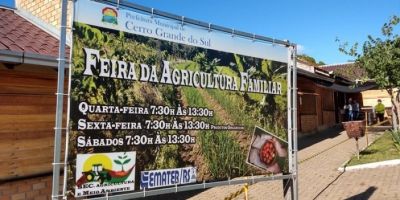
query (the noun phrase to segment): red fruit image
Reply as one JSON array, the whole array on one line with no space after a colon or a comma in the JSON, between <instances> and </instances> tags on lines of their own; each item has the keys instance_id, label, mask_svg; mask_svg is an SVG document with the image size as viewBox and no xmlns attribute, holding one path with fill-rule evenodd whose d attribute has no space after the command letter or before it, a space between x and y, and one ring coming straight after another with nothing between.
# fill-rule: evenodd
<instances>
[{"instance_id":1,"label":"red fruit image","mask_svg":"<svg viewBox=\"0 0 400 200\"><path fill-rule=\"evenodd\" d=\"M274 144L272 140L266 140L266 141L260 150L259 153L260 160L266 164L266 165L270 165L274 163L275 162L276 154L276 150Z\"/></svg>"}]
</instances>

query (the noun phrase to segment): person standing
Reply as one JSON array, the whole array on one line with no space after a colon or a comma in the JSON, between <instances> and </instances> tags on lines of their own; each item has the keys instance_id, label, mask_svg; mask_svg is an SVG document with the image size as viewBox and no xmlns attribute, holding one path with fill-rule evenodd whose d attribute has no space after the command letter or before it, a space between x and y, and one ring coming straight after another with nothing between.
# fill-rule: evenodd
<instances>
[{"instance_id":1,"label":"person standing","mask_svg":"<svg viewBox=\"0 0 400 200\"><path fill-rule=\"evenodd\" d=\"M348 121L352 121L353 119L353 109L352 100L353 99L349 98L348 105L347 104L348 110Z\"/></svg>"},{"instance_id":2,"label":"person standing","mask_svg":"<svg viewBox=\"0 0 400 200\"><path fill-rule=\"evenodd\" d=\"M353 118L354 120L358 120L360 108L359 103L355 100L354 100L352 105L353 111Z\"/></svg>"},{"instance_id":3,"label":"person standing","mask_svg":"<svg viewBox=\"0 0 400 200\"><path fill-rule=\"evenodd\" d=\"M378 99L378 103L375 107L375 112L377 117L380 123L381 122L384 120L384 116L385 108L384 103L383 105L381 99Z\"/></svg>"}]
</instances>

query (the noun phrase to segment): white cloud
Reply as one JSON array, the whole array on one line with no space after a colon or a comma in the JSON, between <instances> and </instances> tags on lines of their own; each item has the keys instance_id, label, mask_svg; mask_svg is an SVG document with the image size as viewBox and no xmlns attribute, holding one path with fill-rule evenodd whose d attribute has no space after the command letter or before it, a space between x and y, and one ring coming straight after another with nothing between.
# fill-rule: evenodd
<instances>
[{"instance_id":1,"label":"white cloud","mask_svg":"<svg viewBox=\"0 0 400 200\"><path fill-rule=\"evenodd\" d=\"M298 55L303 54L304 54L305 48L303 45L298 44L297 47L297 53Z\"/></svg>"}]
</instances>

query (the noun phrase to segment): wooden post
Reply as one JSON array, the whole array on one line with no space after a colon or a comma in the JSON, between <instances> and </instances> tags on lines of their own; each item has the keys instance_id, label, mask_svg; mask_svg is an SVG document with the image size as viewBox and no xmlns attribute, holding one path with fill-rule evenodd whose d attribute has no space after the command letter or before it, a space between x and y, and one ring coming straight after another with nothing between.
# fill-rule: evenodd
<instances>
[{"instance_id":1,"label":"wooden post","mask_svg":"<svg viewBox=\"0 0 400 200\"><path fill-rule=\"evenodd\" d=\"M365 122L366 120L365 125L365 134L367 146L369 145L368 137L368 133L367 129L368 125L368 111L365 111Z\"/></svg>"},{"instance_id":2,"label":"wooden post","mask_svg":"<svg viewBox=\"0 0 400 200\"><path fill-rule=\"evenodd\" d=\"M359 159L359 149L358 138L355 138L356 140L357 156L358 161Z\"/></svg>"},{"instance_id":3,"label":"wooden post","mask_svg":"<svg viewBox=\"0 0 400 200\"><path fill-rule=\"evenodd\" d=\"M248 200L248 183L245 183L244 188L244 190L245 200Z\"/></svg>"}]
</instances>

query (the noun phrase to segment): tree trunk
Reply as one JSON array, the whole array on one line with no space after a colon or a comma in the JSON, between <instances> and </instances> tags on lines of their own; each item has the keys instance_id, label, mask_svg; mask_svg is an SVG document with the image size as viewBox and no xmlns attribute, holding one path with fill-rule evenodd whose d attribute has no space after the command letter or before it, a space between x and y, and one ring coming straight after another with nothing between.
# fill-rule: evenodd
<instances>
[{"instance_id":1,"label":"tree trunk","mask_svg":"<svg viewBox=\"0 0 400 200\"><path fill-rule=\"evenodd\" d=\"M394 130L398 130L399 123L400 121L400 117L399 113L400 109L400 95L399 90L395 91L391 90L393 91L389 92L390 96L391 96L391 100L393 107L392 106L393 114L392 118L393 120L393 126Z\"/></svg>"}]
</instances>

